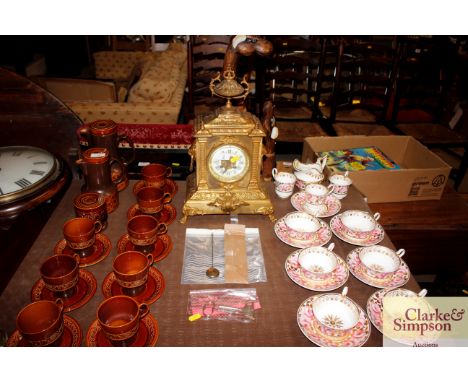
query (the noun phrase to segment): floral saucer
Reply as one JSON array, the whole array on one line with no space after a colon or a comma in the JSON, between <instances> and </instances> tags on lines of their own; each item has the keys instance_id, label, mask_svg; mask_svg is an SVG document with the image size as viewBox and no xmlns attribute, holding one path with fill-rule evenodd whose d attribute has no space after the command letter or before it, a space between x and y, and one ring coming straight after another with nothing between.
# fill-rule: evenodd
<instances>
[{"instance_id":1,"label":"floral saucer","mask_svg":"<svg viewBox=\"0 0 468 382\"><path fill-rule=\"evenodd\" d=\"M347 265L341 257L337 256L338 264L335 270L331 274L329 278L321 280L315 280L305 276L299 263L298 262L298 257L301 250L297 250L289 255L285 262L285 269L288 275L295 283L304 288L315 291L329 291L334 290L342 286L347 280L349 276L349 273Z\"/></svg>"},{"instance_id":2,"label":"floral saucer","mask_svg":"<svg viewBox=\"0 0 468 382\"><path fill-rule=\"evenodd\" d=\"M88 256L80 258L80 268L90 266L96 264L106 258L109 254L111 250L112 245L108 237L105 234L97 233L95 242L93 245L93 253ZM69 248L65 239L61 239L56 245L54 249L54 254L58 255L62 254L73 255L74 251L70 248Z\"/></svg>"},{"instance_id":3,"label":"floral saucer","mask_svg":"<svg viewBox=\"0 0 468 382\"><path fill-rule=\"evenodd\" d=\"M140 320L139 328L135 339L132 344L128 345L131 347L151 347L155 345L159 336L159 329L157 320L150 313ZM98 320L94 320L89 327L86 337L86 346L91 347L112 347L112 344L107 339L101 329Z\"/></svg>"},{"instance_id":4,"label":"floral saucer","mask_svg":"<svg viewBox=\"0 0 468 382\"><path fill-rule=\"evenodd\" d=\"M151 253L155 262L159 262L168 256L172 249L173 245L171 238L168 234L162 234L164 235L159 235L157 240L154 245L154 249ZM128 234L122 235L117 244L117 253L119 254L126 251L131 251L135 249L134 244L130 240Z\"/></svg>"},{"instance_id":5,"label":"floral saucer","mask_svg":"<svg viewBox=\"0 0 468 382\"><path fill-rule=\"evenodd\" d=\"M164 192L166 192L170 193L173 198L176 193L177 193L178 189L178 187L175 181L171 179L166 179L166 183L163 189ZM143 180L138 180L134 185L133 189L133 193L136 195L141 188L146 187L146 182Z\"/></svg>"},{"instance_id":6,"label":"floral saucer","mask_svg":"<svg viewBox=\"0 0 468 382\"><path fill-rule=\"evenodd\" d=\"M295 234L290 228L286 225L284 217L276 221L274 228L275 233L280 240L289 245L298 248L304 248L312 246L322 246L327 243L331 240L332 235L331 231L326 222L319 220L321 226L316 233L312 235L311 239L305 240L298 239L294 238Z\"/></svg>"},{"instance_id":7,"label":"floral saucer","mask_svg":"<svg viewBox=\"0 0 468 382\"><path fill-rule=\"evenodd\" d=\"M373 293L368 299L366 308L368 316L370 320L376 329L383 333L383 320L382 322L383 314L383 305L382 300L385 294L389 290L385 289L381 289Z\"/></svg>"},{"instance_id":8,"label":"floral saucer","mask_svg":"<svg viewBox=\"0 0 468 382\"><path fill-rule=\"evenodd\" d=\"M177 213L176 212L176 208L170 204L165 204L162 211L160 213L158 217L156 214L152 215L158 219L158 221L164 223L168 225L174 222L176 218ZM127 219L129 220L135 216L144 214L139 208L138 204L133 204L129 209L127 213Z\"/></svg>"},{"instance_id":9,"label":"floral saucer","mask_svg":"<svg viewBox=\"0 0 468 382\"><path fill-rule=\"evenodd\" d=\"M327 212L321 215L316 216L323 218L332 216L339 212L341 208L341 202L336 198L332 195L328 195L326 198L325 203L327 207ZM294 208L299 211L304 212L304 203L312 201L312 196L303 191L295 193L291 197L291 203Z\"/></svg>"},{"instance_id":10,"label":"floral saucer","mask_svg":"<svg viewBox=\"0 0 468 382\"><path fill-rule=\"evenodd\" d=\"M344 232L344 226L341 220L341 214L333 217L330 221L330 227L332 231L337 237L346 242L354 245L365 246L370 246L375 245L382 241L384 238L385 233L383 228L378 222L367 238L361 239L351 237Z\"/></svg>"},{"instance_id":11,"label":"floral saucer","mask_svg":"<svg viewBox=\"0 0 468 382\"><path fill-rule=\"evenodd\" d=\"M73 318L67 315L63 315L64 323L64 330L62 335L60 338L60 342L56 345L59 347L77 347L81 346L82 338L82 332L80 327L77 321ZM27 347L29 346L28 342L24 339L18 330L15 330L12 334L7 341L6 346L11 347Z\"/></svg>"},{"instance_id":12,"label":"floral saucer","mask_svg":"<svg viewBox=\"0 0 468 382\"><path fill-rule=\"evenodd\" d=\"M71 296L66 298L62 298L64 306L64 312L68 312L79 308L86 304L95 294L97 287L97 282L92 273L84 269L79 269L79 279L77 284L75 293ZM57 297L54 293L45 287L45 284L41 277L34 285L31 291L31 301L34 302L41 300L55 301Z\"/></svg>"},{"instance_id":13,"label":"floral saucer","mask_svg":"<svg viewBox=\"0 0 468 382\"><path fill-rule=\"evenodd\" d=\"M150 267L148 278L144 290L137 295L131 297L140 303L152 304L160 298L165 288L165 281L161 272L154 267ZM102 291L105 299L118 295L124 294L122 288L116 280L114 272L110 272L105 278L102 285Z\"/></svg>"},{"instance_id":14,"label":"floral saucer","mask_svg":"<svg viewBox=\"0 0 468 382\"><path fill-rule=\"evenodd\" d=\"M349 253L347 257L347 262L349 269L354 276L358 279L364 283L377 288L386 288L386 289L399 287L407 283L409 279L410 275L410 271L406 263L402 260L399 268L392 274L389 277L382 279L372 277L366 273L363 269L362 263L359 258L359 253L363 248L356 248Z\"/></svg>"},{"instance_id":15,"label":"floral saucer","mask_svg":"<svg viewBox=\"0 0 468 382\"><path fill-rule=\"evenodd\" d=\"M316 295L310 297L303 302L298 309L297 314L297 323L302 332L310 341L319 346L336 347L359 347L366 343L370 336L371 330L370 322L362 308L358 306L359 312L359 322L342 337L333 337L326 334L320 329L320 325L316 319L313 312L313 301L321 295Z\"/></svg>"}]
</instances>

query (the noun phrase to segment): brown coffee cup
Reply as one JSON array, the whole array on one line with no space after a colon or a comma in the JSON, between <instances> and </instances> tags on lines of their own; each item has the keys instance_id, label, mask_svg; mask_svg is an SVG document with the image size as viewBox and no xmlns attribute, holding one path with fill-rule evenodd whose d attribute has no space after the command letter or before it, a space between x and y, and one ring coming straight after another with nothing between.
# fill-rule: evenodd
<instances>
[{"instance_id":1,"label":"brown coffee cup","mask_svg":"<svg viewBox=\"0 0 468 382\"><path fill-rule=\"evenodd\" d=\"M166 192L162 191L162 189L150 186L141 188L137 193L137 200L139 208L143 213L148 214L157 214L161 212L165 205L171 202L172 198L171 194Z\"/></svg>"},{"instance_id":2,"label":"brown coffee cup","mask_svg":"<svg viewBox=\"0 0 468 382\"><path fill-rule=\"evenodd\" d=\"M172 168L161 164L153 163L148 165L147 165L142 168L142 178L145 182L147 186L151 186L159 188L163 188L166 183L166 179L172 175Z\"/></svg>"},{"instance_id":3,"label":"brown coffee cup","mask_svg":"<svg viewBox=\"0 0 468 382\"><path fill-rule=\"evenodd\" d=\"M73 218L66 222L63 227L63 234L70 248L81 257L86 257L92 253L92 247L95 241L95 234L101 231L102 225L100 221L94 221L88 218Z\"/></svg>"},{"instance_id":4,"label":"brown coffee cup","mask_svg":"<svg viewBox=\"0 0 468 382\"><path fill-rule=\"evenodd\" d=\"M127 224L127 230L129 237L129 239L135 247L135 250L142 252L145 254L151 253L154 249L154 244L156 241L158 236L167 233L167 225L164 223L160 223L155 217L148 215L137 215L129 220Z\"/></svg>"},{"instance_id":5,"label":"brown coffee cup","mask_svg":"<svg viewBox=\"0 0 468 382\"><path fill-rule=\"evenodd\" d=\"M74 202L75 215L78 217L85 217L90 219L94 221L99 220L102 225L102 231L107 227L107 221L108 217L106 201L104 196L96 192L85 192L75 197Z\"/></svg>"},{"instance_id":6,"label":"brown coffee cup","mask_svg":"<svg viewBox=\"0 0 468 382\"><path fill-rule=\"evenodd\" d=\"M97 318L105 336L114 346L125 346L132 343L139 329L140 320L146 316L149 312L149 307L146 303L138 304L132 297L121 295L108 298L99 305L97 312Z\"/></svg>"},{"instance_id":7,"label":"brown coffee cup","mask_svg":"<svg viewBox=\"0 0 468 382\"><path fill-rule=\"evenodd\" d=\"M57 344L64 331L63 310L63 303L60 298L55 301L41 300L30 304L24 307L18 314L16 320L16 325L18 330L25 339L33 346L48 346Z\"/></svg>"},{"instance_id":8,"label":"brown coffee cup","mask_svg":"<svg viewBox=\"0 0 468 382\"><path fill-rule=\"evenodd\" d=\"M65 255L58 255L47 258L42 264L40 268L40 273L46 288L53 292L58 297L67 298L72 296L76 292L76 288L79 278L79 269L80 259L79 255L75 254L73 256Z\"/></svg>"},{"instance_id":9,"label":"brown coffee cup","mask_svg":"<svg viewBox=\"0 0 468 382\"><path fill-rule=\"evenodd\" d=\"M126 251L118 255L113 262L113 271L118 284L123 288L124 294L134 296L138 294L144 290L147 281L149 270L154 261L153 256L150 254L146 255L141 252L135 251Z\"/></svg>"}]
</instances>

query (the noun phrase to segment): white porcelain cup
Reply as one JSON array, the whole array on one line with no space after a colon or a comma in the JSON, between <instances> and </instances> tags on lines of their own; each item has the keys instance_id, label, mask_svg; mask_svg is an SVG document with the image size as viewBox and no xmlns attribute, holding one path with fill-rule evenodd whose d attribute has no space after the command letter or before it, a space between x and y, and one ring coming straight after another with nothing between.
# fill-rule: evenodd
<instances>
[{"instance_id":1,"label":"white porcelain cup","mask_svg":"<svg viewBox=\"0 0 468 382\"><path fill-rule=\"evenodd\" d=\"M371 232L375 229L377 222L380 217L380 213L376 212L373 216L369 213L365 211L357 210L348 210L341 213L340 219L345 229L345 233L349 236L358 238L363 239L368 237Z\"/></svg>"},{"instance_id":2,"label":"white porcelain cup","mask_svg":"<svg viewBox=\"0 0 468 382\"><path fill-rule=\"evenodd\" d=\"M321 227L320 221L315 217L308 214L304 212L291 212L285 216L284 221L289 230L289 234L292 238L302 240L310 240L316 233Z\"/></svg>"},{"instance_id":3,"label":"white porcelain cup","mask_svg":"<svg viewBox=\"0 0 468 382\"><path fill-rule=\"evenodd\" d=\"M311 196L311 202L317 204L321 204L325 203L326 199L326 197L332 193L334 188L334 185L325 186L320 184L308 184L305 188L306 195L307 194Z\"/></svg>"},{"instance_id":4,"label":"white porcelain cup","mask_svg":"<svg viewBox=\"0 0 468 382\"><path fill-rule=\"evenodd\" d=\"M277 183L275 186L275 192L277 196L283 199L285 199L289 197L293 194L294 188L294 183Z\"/></svg>"},{"instance_id":5,"label":"white porcelain cup","mask_svg":"<svg viewBox=\"0 0 468 382\"><path fill-rule=\"evenodd\" d=\"M422 289L419 293L416 293L410 290L402 288L399 288L395 289L389 290L384 293L384 296L389 297L424 297L428 294L426 289Z\"/></svg>"},{"instance_id":6,"label":"white porcelain cup","mask_svg":"<svg viewBox=\"0 0 468 382\"><path fill-rule=\"evenodd\" d=\"M326 214L328 210L328 206L325 204L320 204L309 202L305 202L303 205L303 211L311 215L316 217L320 217Z\"/></svg>"},{"instance_id":7,"label":"white porcelain cup","mask_svg":"<svg viewBox=\"0 0 468 382\"><path fill-rule=\"evenodd\" d=\"M359 251L359 258L365 272L372 277L377 278L385 278L397 271L401 264L401 258L405 253L405 249L399 249L397 252L385 246L376 245L363 248Z\"/></svg>"},{"instance_id":8,"label":"white porcelain cup","mask_svg":"<svg viewBox=\"0 0 468 382\"><path fill-rule=\"evenodd\" d=\"M294 174L287 172L279 172L276 168L272 168L272 175L275 182L280 183L294 184L296 180L296 176Z\"/></svg>"},{"instance_id":9,"label":"white porcelain cup","mask_svg":"<svg viewBox=\"0 0 468 382\"><path fill-rule=\"evenodd\" d=\"M331 243L327 248L321 247L309 247L301 250L298 257L298 261L305 276L312 279L317 279L319 280L328 278L338 265L337 257L333 251L335 244Z\"/></svg>"},{"instance_id":10,"label":"white porcelain cup","mask_svg":"<svg viewBox=\"0 0 468 382\"><path fill-rule=\"evenodd\" d=\"M344 335L349 330L355 327L359 320L360 313L358 308L353 301L346 297L348 290L346 286L341 294L334 293L322 294L314 300L312 308L313 313L321 328L328 335L337 336Z\"/></svg>"},{"instance_id":11,"label":"white porcelain cup","mask_svg":"<svg viewBox=\"0 0 468 382\"><path fill-rule=\"evenodd\" d=\"M335 174L329 177L329 181L334 187L333 192L333 196L334 196L338 199L342 199L346 197L350 186L352 184L352 180L348 177L348 171L347 171L343 174Z\"/></svg>"}]
</instances>

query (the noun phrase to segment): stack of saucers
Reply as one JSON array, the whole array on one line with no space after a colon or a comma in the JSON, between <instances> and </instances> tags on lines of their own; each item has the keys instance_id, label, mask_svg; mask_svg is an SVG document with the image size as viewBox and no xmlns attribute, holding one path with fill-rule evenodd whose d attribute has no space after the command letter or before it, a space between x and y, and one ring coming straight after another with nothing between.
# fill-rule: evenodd
<instances>
[{"instance_id":1,"label":"stack of saucers","mask_svg":"<svg viewBox=\"0 0 468 382\"><path fill-rule=\"evenodd\" d=\"M370 322L362 308L357 305L353 300L347 297L348 288L346 286L341 294L337 293L322 294L310 297L302 303L298 310L297 317L297 321L300 328L304 335L312 342L320 346L344 346L348 347L361 346L367 341L370 335Z\"/></svg>"}]
</instances>

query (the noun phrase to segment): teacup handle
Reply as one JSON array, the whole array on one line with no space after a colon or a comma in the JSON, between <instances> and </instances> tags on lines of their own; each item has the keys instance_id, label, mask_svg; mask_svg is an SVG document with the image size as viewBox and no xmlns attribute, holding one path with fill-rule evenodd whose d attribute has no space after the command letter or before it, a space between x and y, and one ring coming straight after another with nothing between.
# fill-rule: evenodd
<instances>
[{"instance_id":1,"label":"teacup handle","mask_svg":"<svg viewBox=\"0 0 468 382\"><path fill-rule=\"evenodd\" d=\"M335 243L331 243L328 247L327 249L330 251L334 251L333 250L335 246Z\"/></svg>"},{"instance_id":2,"label":"teacup handle","mask_svg":"<svg viewBox=\"0 0 468 382\"><path fill-rule=\"evenodd\" d=\"M277 168L273 168L272 171L272 175L275 180L276 180L276 177L278 172Z\"/></svg>"},{"instance_id":3,"label":"teacup handle","mask_svg":"<svg viewBox=\"0 0 468 382\"><path fill-rule=\"evenodd\" d=\"M63 300L61 298L57 298L55 301L56 306L57 305L61 312L63 311L64 305Z\"/></svg>"},{"instance_id":4,"label":"teacup handle","mask_svg":"<svg viewBox=\"0 0 468 382\"><path fill-rule=\"evenodd\" d=\"M94 228L96 233L99 233L102 229L103 228L102 224L100 220L96 220L94 223Z\"/></svg>"},{"instance_id":5,"label":"teacup handle","mask_svg":"<svg viewBox=\"0 0 468 382\"><path fill-rule=\"evenodd\" d=\"M147 257L148 261L148 265L151 266L153 264L154 260L154 258L152 254L148 254Z\"/></svg>"},{"instance_id":6,"label":"teacup handle","mask_svg":"<svg viewBox=\"0 0 468 382\"><path fill-rule=\"evenodd\" d=\"M374 216L374 220L377 221L378 221L381 216L382 215L378 212L377 212L372 216Z\"/></svg>"},{"instance_id":7,"label":"teacup handle","mask_svg":"<svg viewBox=\"0 0 468 382\"><path fill-rule=\"evenodd\" d=\"M347 296L348 291L348 287L346 285L343 289L341 294L343 295L341 296Z\"/></svg>"},{"instance_id":8,"label":"teacup handle","mask_svg":"<svg viewBox=\"0 0 468 382\"><path fill-rule=\"evenodd\" d=\"M80 263L80 256L78 254L74 253L72 257L74 258L78 266Z\"/></svg>"},{"instance_id":9,"label":"teacup handle","mask_svg":"<svg viewBox=\"0 0 468 382\"><path fill-rule=\"evenodd\" d=\"M322 170L322 172L325 167L327 162L327 155L325 155L322 157L322 161L320 163L319 161Z\"/></svg>"},{"instance_id":10,"label":"teacup handle","mask_svg":"<svg viewBox=\"0 0 468 382\"><path fill-rule=\"evenodd\" d=\"M141 319L145 317L149 312L150 311L148 305L146 303L142 303L141 305L140 303L138 310L139 308L139 313L140 317L139 318Z\"/></svg>"},{"instance_id":11,"label":"teacup handle","mask_svg":"<svg viewBox=\"0 0 468 382\"><path fill-rule=\"evenodd\" d=\"M172 195L169 193L164 193L163 200L163 204L167 204L171 202L172 200Z\"/></svg>"},{"instance_id":12,"label":"teacup handle","mask_svg":"<svg viewBox=\"0 0 468 382\"><path fill-rule=\"evenodd\" d=\"M418 297L424 297L426 296L428 291L426 290L428 289L423 289L418 293Z\"/></svg>"},{"instance_id":13,"label":"teacup handle","mask_svg":"<svg viewBox=\"0 0 468 382\"><path fill-rule=\"evenodd\" d=\"M405 249L401 248L402 249L399 249L396 253L400 258L403 257L404 253L405 255Z\"/></svg>"},{"instance_id":14,"label":"teacup handle","mask_svg":"<svg viewBox=\"0 0 468 382\"><path fill-rule=\"evenodd\" d=\"M333 193L335 186L334 184L329 184L327 188L329 189L329 190L327 194L327 196Z\"/></svg>"},{"instance_id":15,"label":"teacup handle","mask_svg":"<svg viewBox=\"0 0 468 382\"><path fill-rule=\"evenodd\" d=\"M171 167L167 167L166 172L165 170L166 175L165 176L167 177L171 177L172 175L172 169Z\"/></svg>"},{"instance_id":16,"label":"teacup handle","mask_svg":"<svg viewBox=\"0 0 468 382\"><path fill-rule=\"evenodd\" d=\"M167 226L166 224L161 222L161 223L158 224L156 234L159 235L165 234L167 231Z\"/></svg>"},{"instance_id":17,"label":"teacup handle","mask_svg":"<svg viewBox=\"0 0 468 382\"><path fill-rule=\"evenodd\" d=\"M128 164L129 164L135 160L135 149L133 140L131 139L126 135L118 135L117 138L117 146L118 146L120 142L127 142L130 147L131 151L131 155L129 160L125 159L127 158L121 157L121 159L124 165L128 166Z\"/></svg>"}]
</instances>

